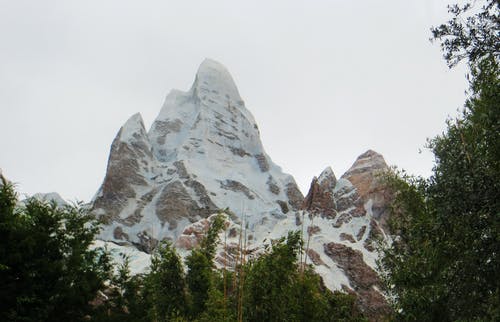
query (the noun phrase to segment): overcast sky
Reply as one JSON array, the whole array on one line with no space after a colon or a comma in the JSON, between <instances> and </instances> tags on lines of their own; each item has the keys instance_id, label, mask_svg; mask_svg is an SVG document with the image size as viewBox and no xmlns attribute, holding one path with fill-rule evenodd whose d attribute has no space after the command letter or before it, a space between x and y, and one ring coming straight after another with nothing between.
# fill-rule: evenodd
<instances>
[{"instance_id":1,"label":"overcast sky","mask_svg":"<svg viewBox=\"0 0 500 322\"><path fill-rule=\"evenodd\" d=\"M58 191L65 198L88 201L98 189L104 177L110 145L121 125L134 113L141 112L148 129L159 111L166 95L172 88L189 90L199 65L206 56L225 65L231 73L248 108L254 115L259 126L264 147L275 163L294 176L303 192L307 193L311 178L330 165L338 177L367 149L373 149L383 154L387 162L413 173L428 176L433 164L433 156L428 152L419 153L428 138L443 132L447 116L455 116L463 104L466 85L464 66L449 71L444 62L438 45L429 43L430 27L447 20L446 5L451 1L437 0L402 0L366 1L333 0L201 1L49 0L0 0L0 167L8 178L16 182L21 193Z\"/></svg>"}]
</instances>

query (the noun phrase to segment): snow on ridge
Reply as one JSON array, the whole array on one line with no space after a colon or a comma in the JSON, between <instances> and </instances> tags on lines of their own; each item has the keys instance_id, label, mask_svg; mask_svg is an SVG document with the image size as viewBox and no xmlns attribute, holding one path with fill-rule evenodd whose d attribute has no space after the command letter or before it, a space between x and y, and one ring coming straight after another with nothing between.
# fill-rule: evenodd
<instances>
[{"instance_id":1,"label":"snow on ridge","mask_svg":"<svg viewBox=\"0 0 500 322\"><path fill-rule=\"evenodd\" d=\"M25 199L34 198L41 201L48 202L55 202L57 206L62 207L70 204L56 192L52 192L48 193L36 193Z\"/></svg>"},{"instance_id":2,"label":"snow on ridge","mask_svg":"<svg viewBox=\"0 0 500 322\"><path fill-rule=\"evenodd\" d=\"M120 140L124 142L131 142L138 139L134 137L138 134L142 132L144 135L145 131L144 123L140 113L136 113L130 117L124 124L121 129L120 136Z\"/></svg>"}]
</instances>

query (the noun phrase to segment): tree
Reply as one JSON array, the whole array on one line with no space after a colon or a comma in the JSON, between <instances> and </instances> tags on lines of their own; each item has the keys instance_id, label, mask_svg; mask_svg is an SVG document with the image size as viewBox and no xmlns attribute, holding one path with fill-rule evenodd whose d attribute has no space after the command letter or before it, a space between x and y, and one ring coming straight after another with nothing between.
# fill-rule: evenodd
<instances>
[{"instance_id":1,"label":"tree","mask_svg":"<svg viewBox=\"0 0 500 322\"><path fill-rule=\"evenodd\" d=\"M298 261L298 255L302 250L303 243L299 232L289 232L287 236L275 241L271 250L248 264L245 282L245 320L250 321L363 321L364 319L354 306L355 297L339 292L333 293L322 284L321 279L310 266L300 267Z\"/></svg>"},{"instance_id":2,"label":"tree","mask_svg":"<svg viewBox=\"0 0 500 322\"><path fill-rule=\"evenodd\" d=\"M454 4L448 7L448 11L452 14L452 18L446 23L431 29L433 37L430 39L440 41L444 57L450 67L454 66L464 59L474 64L486 56L492 56L498 59L500 52L500 33L499 10L500 3L496 0L483 0L479 1L468 2L463 5Z\"/></svg>"},{"instance_id":3,"label":"tree","mask_svg":"<svg viewBox=\"0 0 500 322\"><path fill-rule=\"evenodd\" d=\"M154 321L169 321L173 318L185 316L187 304L185 279L181 260L170 242L162 242L155 252L151 260L151 271L146 277L144 283L144 290L147 300L150 305L150 319Z\"/></svg>"},{"instance_id":4,"label":"tree","mask_svg":"<svg viewBox=\"0 0 500 322\"><path fill-rule=\"evenodd\" d=\"M389 178L389 182L397 193L393 207L392 227L395 240L386 250L381 262L389 292L394 301L398 319L417 321L496 320L500 319L500 207L500 111L500 88L498 59L499 3L495 1L486 1L481 11L461 20L459 16L469 12L474 7L469 4L463 7L452 6L450 10L455 17L449 22L433 30L435 39L442 41L445 57L451 66L462 60L467 60L470 69L469 80L469 95L461 116L455 120L448 121L446 132L429 141L429 147L435 155L435 164L432 175L429 179L417 178L401 174Z\"/></svg>"},{"instance_id":5,"label":"tree","mask_svg":"<svg viewBox=\"0 0 500 322\"><path fill-rule=\"evenodd\" d=\"M0 195L0 280L2 284L0 288L0 316L7 321L76 321L82 319L94 310L90 302L96 295L98 291L104 289L104 281L110 272L109 259L102 249L89 249L98 230L97 223L83 208L76 206L59 207L54 203L48 203L30 198L25 205L20 205L12 185L1 176Z\"/></svg>"},{"instance_id":6,"label":"tree","mask_svg":"<svg viewBox=\"0 0 500 322\"><path fill-rule=\"evenodd\" d=\"M214 285L214 266L213 261L218 240L218 234L224 227L225 220L223 214L218 214L213 220L205 236L200 243L200 248L193 249L191 253L186 259L186 265L188 269L186 280L188 286L191 299L191 318L197 318L206 308L206 303L209 297L210 291Z\"/></svg>"}]
</instances>

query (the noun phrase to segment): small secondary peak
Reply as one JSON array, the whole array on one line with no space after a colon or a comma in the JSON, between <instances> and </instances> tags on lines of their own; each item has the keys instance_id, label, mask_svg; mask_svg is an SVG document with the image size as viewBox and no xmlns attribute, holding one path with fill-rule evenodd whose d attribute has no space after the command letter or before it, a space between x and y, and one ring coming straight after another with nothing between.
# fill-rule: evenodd
<instances>
[{"instance_id":1,"label":"small secondary peak","mask_svg":"<svg viewBox=\"0 0 500 322\"><path fill-rule=\"evenodd\" d=\"M120 138L122 141L126 141L131 139L135 136L133 135L136 134L141 133L141 135L145 135L145 130L144 123L142 117L140 113L136 113L129 118L122 127L121 130Z\"/></svg>"},{"instance_id":2,"label":"small secondary peak","mask_svg":"<svg viewBox=\"0 0 500 322\"><path fill-rule=\"evenodd\" d=\"M335 175L331 167L329 166L323 170L318 178L318 182L323 188L327 188L333 190L336 184L337 180Z\"/></svg>"},{"instance_id":3,"label":"small secondary peak","mask_svg":"<svg viewBox=\"0 0 500 322\"><path fill-rule=\"evenodd\" d=\"M370 173L374 171L383 171L389 169L389 168L382 155L372 150L368 150L359 156L353 164L348 170L347 172L343 174L342 178L348 178L358 173L364 173L362 172Z\"/></svg>"}]
</instances>

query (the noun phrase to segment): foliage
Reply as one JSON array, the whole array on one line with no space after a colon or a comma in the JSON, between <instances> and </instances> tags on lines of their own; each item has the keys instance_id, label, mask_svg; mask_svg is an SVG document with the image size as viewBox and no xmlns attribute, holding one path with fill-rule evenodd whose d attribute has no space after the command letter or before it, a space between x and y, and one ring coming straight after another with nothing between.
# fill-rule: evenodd
<instances>
[{"instance_id":1,"label":"foliage","mask_svg":"<svg viewBox=\"0 0 500 322\"><path fill-rule=\"evenodd\" d=\"M109 274L111 267L107 255L100 249L89 249L97 230L96 222L81 207L75 206L58 207L55 203L46 203L33 198L28 200L25 205L18 205L17 195L12 185L1 176L0 195L0 278L2 282L0 289L0 314L4 321L74 321L81 320L93 311L90 301L94 299L98 291L104 288L103 282Z\"/></svg>"},{"instance_id":2,"label":"foliage","mask_svg":"<svg viewBox=\"0 0 500 322\"><path fill-rule=\"evenodd\" d=\"M201 242L200 248L194 249L186 259L186 265L188 269L186 280L189 290L191 298L191 317L194 318L200 315L205 310L207 301L209 297L209 293L213 285L214 276L213 267L213 261L218 240L218 234L223 229L225 220L224 215L220 214L215 216L205 236Z\"/></svg>"},{"instance_id":3,"label":"foliage","mask_svg":"<svg viewBox=\"0 0 500 322\"><path fill-rule=\"evenodd\" d=\"M489 55L498 60L500 53L500 32L499 9L500 3L496 0L471 1L463 5L456 4L449 6L449 11L453 17L446 23L431 29L433 36L432 40L440 40L445 59L450 67L454 66L464 59L475 64Z\"/></svg>"},{"instance_id":4,"label":"foliage","mask_svg":"<svg viewBox=\"0 0 500 322\"><path fill-rule=\"evenodd\" d=\"M168 321L175 317L184 316L186 313L187 299L186 288L182 263L170 242L163 242L156 250L151 260L151 271L146 277L144 282L147 293L150 297L148 303L150 304L149 315L152 321Z\"/></svg>"},{"instance_id":5,"label":"foliage","mask_svg":"<svg viewBox=\"0 0 500 322\"><path fill-rule=\"evenodd\" d=\"M275 242L270 252L264 254L248 265L245 282L245 321L362 321L362 318L354 306L354 298L349 295L337 292L333 293L324 287L319 276L309 267L301 267L297 260L297 256L302 250L302 240L299 232L289 232L286 238L282 238Z\"/></svg>"},{"instance_id":6,"label":"foliage","mask_svg":"<svg viewBox=\"0 0 500 322\"><path fill-rule=\"evenodd\" d=\"M380 263L384 271L389 295L393 298L398 320L419 321L499 321L500 265L500 89L498 58L498 33L499 27L498 2L489 1L480 12L462 22L457 17L473 7L452 7L455 19L433 31L436 39L441 40L446 59L452 65L463 59L468 59L470 70L470 89L463 113L456 121L448 120L446 132L429 141L429 146L435 156L436 162L430 179L409 177L402 172L387 179L397 193L393 207L392 229L395 236L394 243L386 249L384 256ZM443 38L446 32L452 38Z\"/></svg>"}]
</instances>

